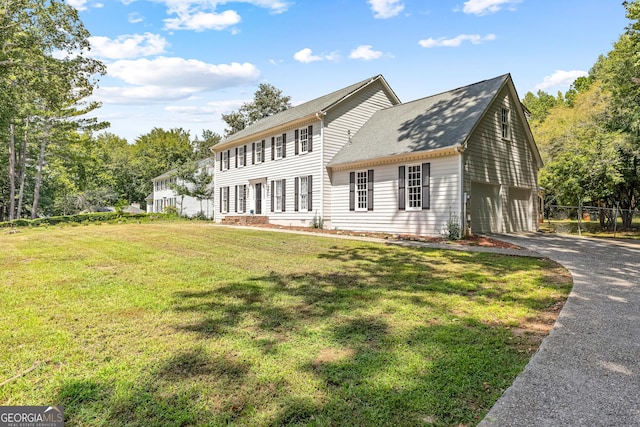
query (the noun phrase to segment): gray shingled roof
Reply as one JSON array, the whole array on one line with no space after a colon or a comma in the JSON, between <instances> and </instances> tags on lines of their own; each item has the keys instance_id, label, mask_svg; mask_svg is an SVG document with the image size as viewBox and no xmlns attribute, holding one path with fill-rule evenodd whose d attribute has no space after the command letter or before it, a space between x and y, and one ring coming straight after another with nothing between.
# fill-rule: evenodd
<instances>
[{"instance_id":1,"label":"gray shingled roof","mask_svg":"<svg viewBox=\"0 0 640 427\"><path fill-rule=\"evenodd\" d=\"M231 135L221 142L223 144L265 131L278 126L297 120L315 113L327 110L347 96L371 82L383 76L378 75L373 77L351 85L331 93L301 104L272 116L267 117L256 122L242 130L236 133Z\"/></svg>"},{"instance_id":2,"label":"gray shingled roof","mask_svg":"<svg viewBox=\"0 0 640 427\"><path fill-rule=\"evenodd\" d=\"M422 151L427 151L455 146L464 143L491 102L510 75L506 74L501 76L432 96L395 106L376 112L352 138L351 143L344 146L328 164L332 166Z\"/></svg>"}]
</instances>

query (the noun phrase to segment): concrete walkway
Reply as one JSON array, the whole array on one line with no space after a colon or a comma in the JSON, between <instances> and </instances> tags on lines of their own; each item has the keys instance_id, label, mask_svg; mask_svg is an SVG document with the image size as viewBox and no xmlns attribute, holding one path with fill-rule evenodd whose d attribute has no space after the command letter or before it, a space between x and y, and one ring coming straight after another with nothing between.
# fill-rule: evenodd
<instances>
[{"instance_id":1,"label":"concrete walkway","mask_svg":"<svg viewBox=\"0 0 640 427\"><path fill-rule=\"evenodd\" d=\"M573 275L574 287L551 332L524 370L478 426L560 426L640 426L640 243L591 239L557 235L536 235L498 237L503 240L511 242L544 255L564 265Z\"/></svg>"}]
</instances>

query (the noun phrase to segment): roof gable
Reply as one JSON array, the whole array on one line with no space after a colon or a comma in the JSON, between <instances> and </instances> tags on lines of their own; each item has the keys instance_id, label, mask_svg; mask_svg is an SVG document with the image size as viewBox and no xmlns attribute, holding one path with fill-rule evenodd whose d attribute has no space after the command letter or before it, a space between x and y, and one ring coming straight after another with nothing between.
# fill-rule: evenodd
<instances>
[{"instance_id":1,"label":"roof gable","mask_svg":"<svg viewBox=\"0 0 640 427\"><path fill-rule=\"evenodd\" d=\"M465 142L487 110L504 84L509 80L511 76L507 74L495 78L378 111L369 120L336 155L328 165L331 166L424 151L430 151L452 147Z\"/></svg>"},{"instance_id":2,"label":"roof gable","mask_svg":"<svg viewBox=\"0 0 640 427\"><path fill-rule=\"evenodd\" d=\"M234 142L269 131L269 130L313 115L317 113L324 113L354 93L376 81L381 81L390 94L398 103L400 102L396 95L388 85L381 74L359 82L312 100L296 106L284 111L262 119L254 123L242 130L231 135L220 143L213 147L214 151L232 144Z\"/></svg>"}]
</instances>

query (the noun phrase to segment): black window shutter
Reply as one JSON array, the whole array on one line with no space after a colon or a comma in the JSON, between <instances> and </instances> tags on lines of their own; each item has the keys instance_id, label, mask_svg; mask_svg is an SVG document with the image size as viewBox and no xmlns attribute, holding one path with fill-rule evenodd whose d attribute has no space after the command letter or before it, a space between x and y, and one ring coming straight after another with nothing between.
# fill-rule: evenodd
<instances>
[{"instance_id":1,"label":"black window shutter","mask_svg":"<svg viewBox=\"0 0 640 427\"><path fill-rule=\"evenodd\" d=\"M374 179L374 170L369 170L367 171L368 179L368 183L367 187L368 191L367 198L367 204L368 204L367 208L369 211L373 211L374 205L373 195Z\"/></svg>"},{"instance_id":2,"label":"black window shutter","mask_svg":"<svg viewBox=\"0 0 640 427\"><path fill-rule=\"evenodd\" d=\"M299 131L297 128L294 133L294 138L295 142L294 149L294 154L297 155L299 154Z\"/></svg>"},{"instance_id":3,"label":"black window shutter","mask_svg":"<svg viewBox=\"0 0 640 427\"><path fill-rule=\"evenodd\" d=\"M238 150L239 150L237 146L235 149L235 167L238 168Z\"/></svg>"},{"instance_id":4,"label":"black window shutter","mask_svg":"<svg viewBox=\"0 0 640 427\"><path fill-rule=\"evenodd\" d=\"M243 165L245 165L246 167L247 163L246 159L247 157L247 146L245 146L243 152Z\"/></svg>"},{"instance_id":5,"label":"black window shutter","mask_svg":"<svg viewBox=\"0 0 640 427\"><path fill-rule=\"evenodd\" d=\"M355 208L355 172L350 172L349 179L349 210L354 212Z\"/></svg>"},{"instance_id":6,"label":"black window shutter","mask_svg":"<svg viewBox=\"0 0 640 427\"><path fill-rule=\"evenodd\" d=\"M286 156L286 133L283 133L282 136L282 158L285 158Z\"/></svg>"},{"instance_id":7,"label":"black window shutter","mask_svg":"<svg viewBox=\"0 0 640 427\"><path fill-rule=\"evenodd\" d=\"M271 181L271 212L274 212L274 205L275 181Z\"/></svg>"},{"instance_id":8,"label":"black window shutter","mask_svg":"<svg viewBox=\"0 0 640 427\"><path fill-rule=\"evenodd\" d=\"M224 211L222 203L223 203L223 189L221 186L219 190L220 194L220 212L223 213Z\"/></svg>"},{"instance_id":9,"label":"black window shutter","mask_svg":"<svg viewBox=\"0 0 640 427\"><path fill-rule=\"evenodd\" d=\"M235 187L235 191L234 210L237 214L238 212L238 200L239 190L239 186L236 185Z\"/></svg>"},{"instance_id":10,"label":"black window shutter","mask_svg":"<svg viewBox=\"0 0 640 427\"><path fill-rule=\"evenodd\" d=\"M406 166L401 166L399 167L398 190L398 206L399 210L405 210L405 172Z\"/></svg>"},{"instance_id":11,"label":"black window shutter","mask_svg":"<svg viewBox=\"0 0 640 427\"><path fill-rule=\"evenodd\" d=\"M294 183L294 192L295 196L294 201L294 211L297 212L299 211L299 178L295 176Z\"/></svg>"},{"instance_id":12,"label":"black window shutter","mask_svg":"<svg viewBox=\"0 0 640 427\"><path fill-rule=\"evenodd\" d=\"M312 147L313 147L312 143L313 137L312 138L313 132L313 127L314 126L310 125L308 127L308 140L307 144L308 148L308 152L312 152Z\"/></svg>"},{"instance_id":13,"label":"black window shutter","mask_svg":"<svg viewBox=\"0 0 640 427\"><path fill-rule=\"evenodd\" d=\"M422 166L422 172L421 170L422 176L422 210L430 209L430 163L423 163Z\"/></svg>"},{"instance_id":14,"label":"black window shutter","mask_svg":"<svg viewBox=\"0 0 640 427\"><path fill-rule=\"evenodd\" d=\"M227 150L227 156L228 162L227 169L231 169L231 150L229 150L231 149Z\"/></svg>"},{"instance_id":15,"label":"black window shutter","mask_svg":"<svg viewBox=\"0 0 640 427\"><path fill-rule=\"evenodd\" d=\"M312 175L309 175L307 179L308 196L307 199L308 211L312 211L312 185L313 180L312 179Z\"/></svg>"},{"instance_id":16,"label":"black window shutter","mask_svg":"<svg viewBox=\"0 0 640 427\"><path fill-rule=\"evenodd\" d=\"M271 160L275 160L275 137L272 137L271 140Z\"/></svg>"},{"instance_id":17,"label":"black window shutter","mask_svg":"<svg viewBox=\"0 0 640 427\"><path fill-rule=\"evenodd\" d=\"M254 143L252 143L252 164L255 164L255 152L256 148L255 150L256 144Z\"/></svg>"},{"instance_id":18,"label":"black window shutter","mask_svg":"<svg viewBox=\"0 0 640 427\"><path fill-rule=\"evenodd\" d=\"M265 140L262 140L261 144L262 146L262 157L261 161L264 162L265 160L266 155L265 146Z\"/></svg>"},{"instance_id":19,"label":"black window shutter","mask_svg":"<svg viewBox=\"0 0 640 427\"><path fill-rule=\"evenodd\" d=\"M220 152L220 171L224 170L223 169L223 154L224 153Z\"/></svg>"},{"instance_id":20,"label":"black window shutter","mask_svg":"<svg viewBox=\"0 0 640 427\"><path fill-rule=\"evenodd\" d=\"M282 212L285 212L286 210L286 180L284 179L283 178L281 182L282 190Z\"/></svg>"}]
</instances>

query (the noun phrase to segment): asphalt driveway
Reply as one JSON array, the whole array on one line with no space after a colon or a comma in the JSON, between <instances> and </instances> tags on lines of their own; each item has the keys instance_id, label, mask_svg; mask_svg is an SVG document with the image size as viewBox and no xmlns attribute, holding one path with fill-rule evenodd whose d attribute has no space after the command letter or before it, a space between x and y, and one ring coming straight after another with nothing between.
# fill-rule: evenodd
<instances>
[{"instance_id":1,"label":"asphalt driveway","mask_svg":"<svg viewBox=\"0 0 640 427\"><path fill-rule=\"evenodd\" d=\"M640 426L640 242L601 240L558 235L538 234L523 236L500 236L500 239L520 245L563 264L573 275L574 287L550 334L524 370L478 426Z\"/></svg>"}]
</instances>

